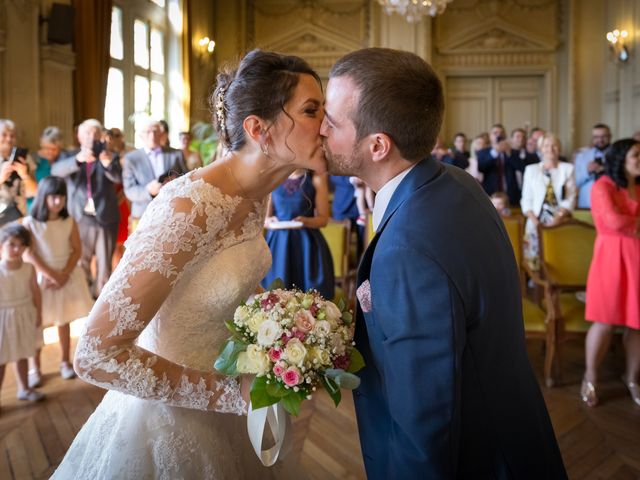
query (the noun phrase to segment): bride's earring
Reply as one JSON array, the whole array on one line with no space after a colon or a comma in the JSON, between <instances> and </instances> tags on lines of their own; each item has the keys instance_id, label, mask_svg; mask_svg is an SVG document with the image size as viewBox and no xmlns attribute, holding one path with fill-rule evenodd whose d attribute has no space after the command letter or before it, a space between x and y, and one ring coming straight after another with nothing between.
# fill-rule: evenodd
<instances>
[{"instance_id":1,"label":"bride's earring","mask_svg":"<svg viewBox=\"0 0 640 480\"><path fill-rule=\"evenodd\" d=\"M268 158L269 158L269 144L267 143L263 143L265 144L261 144L261 150L264 155Z\"/></svg>"}]
</instances>

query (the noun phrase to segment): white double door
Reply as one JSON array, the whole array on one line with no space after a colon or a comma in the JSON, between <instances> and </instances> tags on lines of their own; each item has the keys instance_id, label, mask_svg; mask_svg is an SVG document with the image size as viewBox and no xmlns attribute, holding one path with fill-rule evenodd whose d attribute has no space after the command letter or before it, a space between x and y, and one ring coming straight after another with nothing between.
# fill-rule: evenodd
<instances>
[{"instance_id":1,"label":"white double door","mask_svg":"<svg viewBox=\"0 0 640 480\"><path fill-rule=\"evenodd\" d=\"M547 129L549 116L544 75L518 75L516 76L447 76L445 82L446 95L444 128L442 134L446 144L451 141L456 132L462 131L471 139L480 133L488 131L493 123L502 123L509 134L512 129L519 127L527 129L538 126Z\"/></svg>"}]
</instances>

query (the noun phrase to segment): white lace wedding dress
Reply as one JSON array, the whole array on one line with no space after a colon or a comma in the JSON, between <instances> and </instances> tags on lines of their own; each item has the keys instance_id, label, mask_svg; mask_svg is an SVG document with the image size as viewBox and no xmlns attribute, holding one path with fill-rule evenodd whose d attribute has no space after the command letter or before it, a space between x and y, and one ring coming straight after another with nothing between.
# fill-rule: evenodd
<instances>
[{"instance_id":1,"label":"white lace wedding dress","mask_svg":"<svg viewBox=\"0 0 640 480\"><path fill-rule=\"evenodd\" d=\"M150 205L134 234L128 241L125 255L103 291L88 319L87 329L79 341L76 353L76 368L83 379L109 390L101 403L80 431L52 479L186 479L298 478L295 465L280 463L269 469L263 467L250 446L243 412L246 406L240 395L237 381L211 373L220 345L229 334L224 325L241 301L249 296L270 267L270 252L261 234L267 200L259 203L225 195L218 189L189 174L168 184Z\"/></svg>"}]
</instances>

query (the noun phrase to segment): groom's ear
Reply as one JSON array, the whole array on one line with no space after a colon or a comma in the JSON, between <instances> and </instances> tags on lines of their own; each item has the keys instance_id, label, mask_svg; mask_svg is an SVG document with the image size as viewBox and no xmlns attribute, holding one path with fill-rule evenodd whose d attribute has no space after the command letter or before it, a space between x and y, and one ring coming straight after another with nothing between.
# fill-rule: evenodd
<instances>
[{"instance_id":1,"label":"groom's ear","mask_svg":"<svg viewBox=\"0 0 640 480\"><path fill-rule=\"evenodd\" d=\"M246 134L258 144L262 144L265 139L264 139L266 128L262 119L255 115L250 115L244 119L243 124L243 128Z\"/></svg>"},{"instance_id":2,"label":"groom's ear","mask_svg":"<svg viewBox=\"0 0 640 480\"><path fill-rule=\"evenodd\" d=\"M393 141L387 134L383 133L377 133L369 135L369 149L373 162L381 161L388 157L393 145Z\"/></svg>"}]
</instances>

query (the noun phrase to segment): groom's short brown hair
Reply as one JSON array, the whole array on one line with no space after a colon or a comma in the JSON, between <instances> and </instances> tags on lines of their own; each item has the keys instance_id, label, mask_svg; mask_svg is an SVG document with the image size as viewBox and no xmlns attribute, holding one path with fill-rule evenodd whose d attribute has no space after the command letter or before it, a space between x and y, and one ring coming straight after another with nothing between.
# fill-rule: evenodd
<instances>
[{"instance_id":1,"label":"groom's short brown hair","mask_svg":"<svg viewBox=\"0 0 640 480\"><path fill-rule=\"evenodd\" d=\"M441 83L434 71L424 60L412 53L384 48L367 48L350 53L339 59L330 72L330 77L349 77L359 88L358 104L354 111L352 120L356 129L357 142L370 133L383 132L390 136L405 159L417 161L429 155L435 143L441 127L444 108L443 92Z\"/></svg>"}]
</instances>

